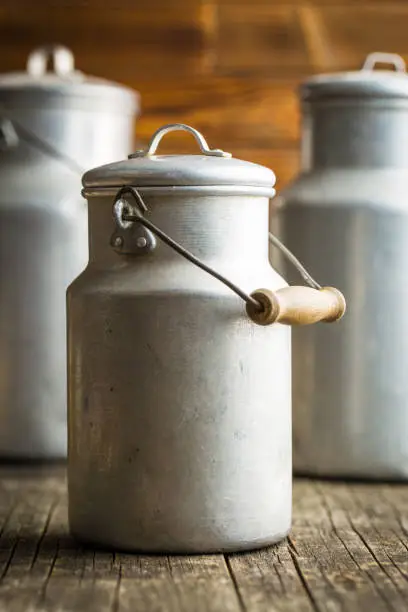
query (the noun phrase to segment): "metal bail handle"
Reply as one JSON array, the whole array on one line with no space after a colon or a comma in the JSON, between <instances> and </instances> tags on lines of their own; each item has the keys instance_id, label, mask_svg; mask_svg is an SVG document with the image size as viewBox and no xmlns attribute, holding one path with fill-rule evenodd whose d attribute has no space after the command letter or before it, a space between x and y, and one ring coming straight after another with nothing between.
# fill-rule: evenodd
<instances>
[{"instance_id":1,"label":"metal bail handle","mask_svg":"<svg viewBox=\"0 0 408 612\"><path fill-rule=\"evenodd\" d=\"M210 149L204 136L197 130L185 124L177 123L175 124L169 124L161 127L154 133L146 150L139 150L129 155L128 158L147 157L155 155L160 142L165 135L174 131L185 131L192 134L196 140L202 153L207 156L213 156L217 157L230 158L232 154L219 149Z\"/></svg>"},{"instance_id":2,"label":"metal bail handle","mask_svg":"<svg viewBox=\"0 0 408 612\"><path fill-rule=\"evenodd\" d=\"M389 64L394 67L396 72L401 72L406 73L406 64L404 60L400 55L393 53L378 52L374 52L369 54L366 58L362 67L362 70L374 70L375 66L380 63L385 64Z\"/></svg>"},{"instance_id":3,"label":"metal bail handle","mask_svg":"<svg viewBox=\"0 0 408 612\"><path fill-rule=\"evenodd\" d=\"M293 254L273 235L269 234L270 241L279 248L300 272L310 286L291 286L273 292L267 289L260 289L248 294L228 279L203 262L143 216L148 210L139 192L134 187L126 186L120 189L114 200L113 212L117 225L122 228L124 224L137 222L186 259L224 284L245 301L247 315L254 322L263 326L272 324L276 322L287 324L303 325L315 323L320 321L331 322L337 321L344 315L346 308L345 298L339 290L329 287L321 288L310 276ZM123 199L127 195L132 195L137 205L137 214L129 204L128 209L130 213L124 213ZM116 244L111 241L111 245L118 251Z\"/></svg>"},{"instance_id":4,"label":"metal bail handle","mask_svg":"<svg viewBox=\"0 0 408 612\"><path fill-rule=\"evenodd\" d=\"M62 77L74 73L74 57L72 52L66 47L59 45L47 45L49 46L40 47L32 51L28 57L27 64L27 71L31 76L40 77L46 74L49 60L52 59L52 71L57 75Z\"/></svg>"}]
</instances>

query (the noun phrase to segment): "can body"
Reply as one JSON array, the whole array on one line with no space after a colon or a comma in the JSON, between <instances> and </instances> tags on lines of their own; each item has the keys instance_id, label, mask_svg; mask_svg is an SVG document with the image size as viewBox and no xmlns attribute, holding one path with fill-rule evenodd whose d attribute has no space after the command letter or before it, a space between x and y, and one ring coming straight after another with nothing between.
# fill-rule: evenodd
<instances>
[{"instance_id":1,"label":"can body","mask_svg":"<svg viewBox=\"0 0 408 612\"><path fill-rule=\"evenodd\" d=\"M69 408L69 518L72 533L81 539L121 549L188 553L248 549L274 542L288 533L291 519L291 423L290 328L279 324L263 329L247 319L243 302L226 287L160 242L151 254L123 257L114 252L109 243L112 232L112 194L89 199L90 245L90 265L68 289ZM268 198L220 193L206 194L191 190L142 190L151 221L209 264L248 291L260 285L275 288L287 285L269 265L267 240Z\"/></svg>"},{"instance_id":2,"label":"can body","mask_svg":"<svg viewBox=\"0 0 408 612\"><path fill-rule=\"evenodd\" d=\"M314 475L382 479L406 479L408 475L408 385L408 331L405 313L408 302L408 292L404 280L408 257L408 210L406 196L408 185L408 157L404 143L408 134L408 105L406 99L353 99L332 98L303 104L302 173L281 195L281 208L277 218L282 237L289 248L294 248L302 263L311 268L322 283L333 283L343 291L348 301L348 314L339 325L293 330L293 382L294 472ZM290 280L294 273L283 267Z\"/></svg>"},{"instance_id":3,"label":"can body","mask_svg":"<svg viewBox=\"0 0 408 612\"><path fill-rule=\"evenodd\" d=\"M66 331L65 294L67 286L84 268L88 260L88 237L86 204L80 195L81 173L70 168L64 163L20 138L17 145L0 151L0 250L0 361L2 365L0 384L0 456L7 458L65 458L67 451L66 400ZM34 133L40 140L49 143L56 150L86 167L127 154L132 146L133 115L123 115L115 109L98 113L79 109L64 100L60 105L49 108L7 108L7 117Z\"/></svg>"}]
</instances>

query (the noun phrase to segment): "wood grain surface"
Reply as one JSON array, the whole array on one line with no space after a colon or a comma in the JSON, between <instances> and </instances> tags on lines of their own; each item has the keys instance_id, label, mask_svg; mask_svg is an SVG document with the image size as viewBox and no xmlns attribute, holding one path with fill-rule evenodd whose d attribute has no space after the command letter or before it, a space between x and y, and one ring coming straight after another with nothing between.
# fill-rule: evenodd
<instances>
[{"instance_id":1,"label":"wood grain surface","mask_svg":"<svg viewBox=\"0 0 408 612\"><path fill-rule=\"evenodd\" d=\"M283 188L298 171L300 122L296 89L300 81L314 73L359 68L370 51L398 52L408 59L408 3L403 0L259 0L98 0L1 0L0 5L0 72L24 69L27 55L35 46L55 42L66 45L75 53L77 67L86 73L121 82L138 90L142 96L142 113L136 125L137 145L145 144L154 130L168 122L185 122L202 131L214 147L230 150L236 156L272 167L278 178L277 188ZM175 136L164 147L163 151L194 152L193 145L186 137Z\"/></svg>"},{"instance_id":2,"label":"wood grain surface","mask_svg":"<svg viewBox=\"0 0 408 612\"><path fill-rule=\"evenodd\" d=\"M243 554L196 556L149 556L107 552L83 548L68 536L66 484L64 468L2 468L0 475L0 610L15 612L280 612L344 611L357 612L406 611L408 598L408 485L349 484L304 480L295 481L293 527L290 537L279 545Z\"/></svg>"}]
</instances>

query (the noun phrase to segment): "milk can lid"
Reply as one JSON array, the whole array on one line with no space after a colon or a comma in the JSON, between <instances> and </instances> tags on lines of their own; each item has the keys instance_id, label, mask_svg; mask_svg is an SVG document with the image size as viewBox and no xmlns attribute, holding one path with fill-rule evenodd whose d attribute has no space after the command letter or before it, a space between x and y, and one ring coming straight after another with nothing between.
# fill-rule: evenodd
<instances>
[{"instance_id":1,"label":"milk can lid","mask_svg":"<svg viewBox=\"0 0 408 612\"><path fill-rule=\"evenodd\" d=\"M224 186L226 191L236 191L261 195L273 196L275 192L273 188L276 178L272 170L257 164L233 158L231 154L218 149L210 149L202 134L193 128L183 124L172 124L164 126L155 132L146 150L138 151L125 160L100 166L85 173L82 180L85 196L98 189L118 188L122 186L129 185L139 188L146 187L166 188L189 187L201 187L207 191L212 187ZM160 141L165 134L176 130L183 130L193 134L201 150L201 155L155 155Z\"/></svg>"},{"instance_id":2,"label":"milk can lid","mask_svg":"<svg viewBox=\"0 0 408 612\"><path fill-rule=\"evenodd\" d=\"M139 94L130 88L101 78L91 77L74 68L74 56L70 50L60 45L51 45L34 49L28 57L26 71L0 74L0 104L4 103L9 107L61 105L65 104L74 105L78 102L82 109L85 104L92 110L99 110L106 107L119 113L136 114L139 107ZM46 71L49 61L51 65L51 71Z\"/></svg>"},{"instance_id":3,"label":"milk can lid","mask_svg":"<svg viewBox=\"0 0 408 612\"><path fill-rule=\"evenodd\" d=\"M404 59L397 54L375 52L368 55L361 69L355 71L316 75L306 80L300 87L300 97L306 101L313 101L318 99L351 97L362 98L408 98L408 76ZM375 70L376 64L388 64L394 67L394 70Z\"/></svg>"}]
</instances>

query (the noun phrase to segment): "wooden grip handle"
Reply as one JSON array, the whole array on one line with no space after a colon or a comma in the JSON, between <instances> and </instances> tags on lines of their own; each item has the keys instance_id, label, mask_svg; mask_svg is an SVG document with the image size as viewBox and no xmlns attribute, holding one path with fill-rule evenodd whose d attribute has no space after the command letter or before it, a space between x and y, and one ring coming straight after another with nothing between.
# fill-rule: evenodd
<instances>
[{"instance_id":1,"label":"wooden grip handle","mask_svg":"<svg viewBox=\"0 0 408 612\"><path fill-rule=\"evenodd\" d=\"M330 287L326 287L319 290L304 286L291 286L280 289L275 292L265 289L259 289L251 294L262 306L262 310L257 309L251 304L247 303L247 314L256 324L267 325L278 322L293 325L303 325L312 324L320 321L331 322L338 320L344 315L346 308L345 298L339 290Z\"/></svg>"}]
</instances>

